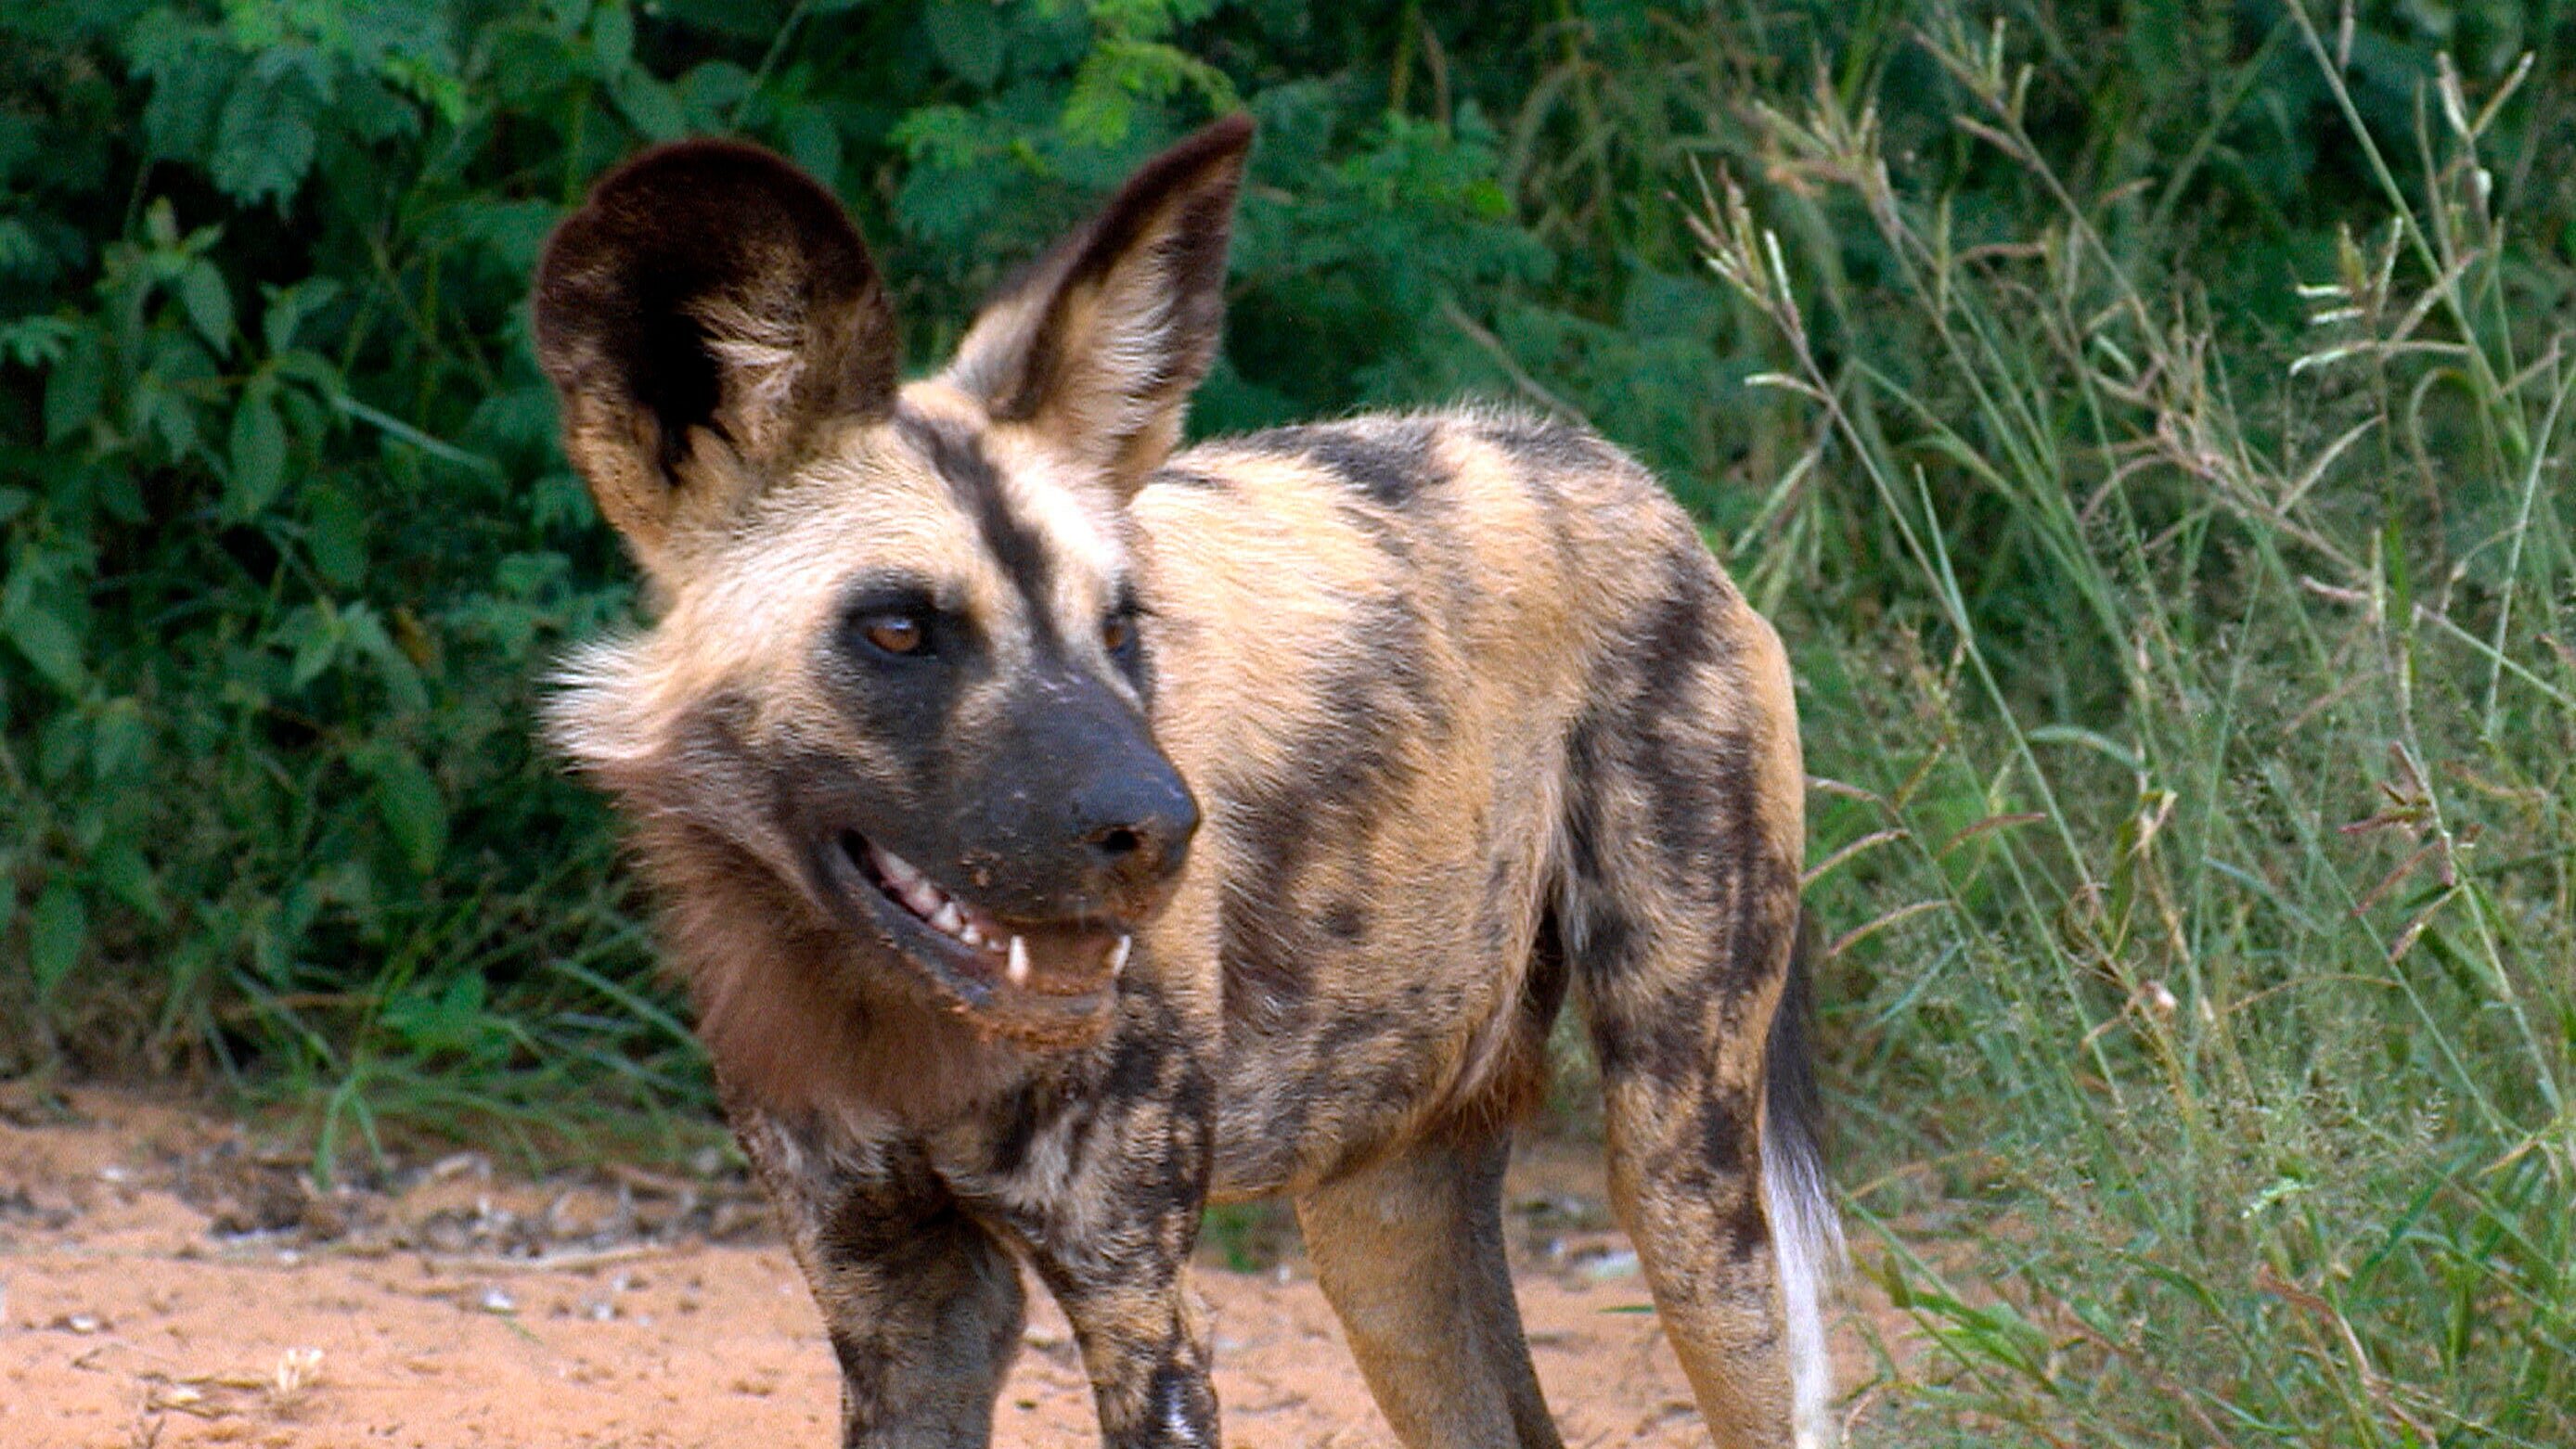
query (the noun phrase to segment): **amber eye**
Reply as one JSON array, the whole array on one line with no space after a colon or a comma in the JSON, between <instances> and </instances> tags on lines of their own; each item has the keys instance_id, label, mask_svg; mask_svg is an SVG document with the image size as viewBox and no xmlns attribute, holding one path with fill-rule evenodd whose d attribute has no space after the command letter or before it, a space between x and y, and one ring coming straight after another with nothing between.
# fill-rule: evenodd
<instances>
[{"instance_id":1,"label":"amber eye","mask_svg":"<svg viewBox=\"0 0 2576 1449\"><path fill-rule=\"evenodd\" d=\"M1124 614L1110 616L1103 624L1102 635L1104 645L1111 654L1122 654L1134 644L1136 635L1133 620Z\"/></svg>"},{"instance_id":2,"label":"amber eye","mask_svg":"<svg viewBox=\"0 0 2576 1449\"><path fill-rule=\"evenodd\" d=\"M871 645L889 654L910 655L919 652L925 643L925 631L920 619L905 615L881 615L867 621L863 627L864 636Z\"/></svg>"}]
</instances>

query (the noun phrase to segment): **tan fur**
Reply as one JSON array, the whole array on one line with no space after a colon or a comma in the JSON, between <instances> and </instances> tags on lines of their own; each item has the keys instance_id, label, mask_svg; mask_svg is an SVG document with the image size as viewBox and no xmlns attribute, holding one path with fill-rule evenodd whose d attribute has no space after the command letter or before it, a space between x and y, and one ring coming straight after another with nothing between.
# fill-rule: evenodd
<instances>
[{"instance_id":1,"label":"tan fur","mask_svg":"<svg viewBox=\"0 0 2576 1449\"><path fill-rule=\"evenodd\" d=\"M1568 993L1581 1003L1603 1066L1613 1196L1717 1442L1732 1449L1823 1443L1820 1364L1794 1406L1782 1325L1813 1314L1814 1285L1776 1274L1769 1154L1800 1141L1766 1099L1798 916L1802 776L1786 656L1652 478L1588 432L1495 410L1379 415L1168 450L1213 344L1206 220L1231 204L1246 136L1239 127L1178 146L980 320L949 370L819 420L720 429L645 496L610 509L653 566L662 602L650 630L576 655L552 711L555 737L619 799L670 912L666 930L739 1134L781 1208L843 1360L848 1444L978 1442L1021 1309L1009 1263L1025 1254L1075 1323L1111 1444L1215 1445L1205 1332L1185 1290L1186 1259L1206 1200L1289 1193L1371 1387L1408 1445L1554 1445L1499 1256L1498 1176L1513 1120L1544 1090L1548 1026ZM943 977L912 955L857 851L900 852L966 904L1027 898L1098 924L1046 935L1038 906L993 907L993 919L1078 952L1132 932L1133 952L1100 1013L1046 1015L1009 988ZM1167 764L1195 800L1196 826L1107 827L1169 856L1076 892L1034 861L1093 859L1031 822ZM707 322L719 406L782 417L798 362L774 307ZM886 587L935 611L933 665L874 654L852 635ZM583 441L574 450L605 499L651 475L652 452ZM575 437L651 432L560 369ZM1131 596L1145 655L1116 652ZM1829 1223L1809 1165L1798 1210Z\"/></svg>"}]
</instances>

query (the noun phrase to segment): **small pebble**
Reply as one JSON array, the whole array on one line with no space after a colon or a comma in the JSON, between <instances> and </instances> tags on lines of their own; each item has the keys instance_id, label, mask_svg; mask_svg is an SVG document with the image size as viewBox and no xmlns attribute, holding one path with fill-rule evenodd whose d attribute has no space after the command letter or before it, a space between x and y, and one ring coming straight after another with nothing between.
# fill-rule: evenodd
<instances>
[{"instance_id":1,"label":"small pebble","mask_svg":"<svg viewBox=\"0 0 2576 1449\"><path fill-rule=\"evenodd\" d=\"M495 1286L484 1289L477 1302L477 1306L483 1311L495 1314L515 1314L518 1306L512 1296L500 1287Z\"/></svg>"},{"instance_id":2,"label":"small pebble","mask_svg":"<svg viewBox=\"0 0 2576 1449\"><path fill-rule=\"evenodd\" d=\"M1639 1260L1635 1251L1622 1249L1605 1254L1584 1266L1582 1275L1591 1282L1605 1282L1635 1276L1640 1270Z\"/></svg>"}]
</instances>

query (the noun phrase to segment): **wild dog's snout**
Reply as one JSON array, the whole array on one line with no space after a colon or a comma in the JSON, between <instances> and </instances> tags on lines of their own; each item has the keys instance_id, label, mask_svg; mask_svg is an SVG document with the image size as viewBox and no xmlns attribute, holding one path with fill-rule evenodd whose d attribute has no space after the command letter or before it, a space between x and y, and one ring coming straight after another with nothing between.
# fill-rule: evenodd
<instances>
[{"instance_id":1,"label":"wild dog's snout","mask_svg":"<svg viewBox=\"0 0 2576 1449\"><path fill-rule=\"evenodd\" d=\"M1141 917L1159 906L1184 862L1200 817L1194 796L1131 705L1095 681L1056 679L1031 691L1009 747L996 753L997 765L1020 775L1013 788L991 794L1020 818L993 821L992 838L1005 842L997 873L1005 901L1034 917Z\"/></svg>"},{"instance_id":2,"label":"wild dog's snout","mask_svg":"<svg viewBox=\"0 0 2576 1449\"><path fill-rule=\"evenodd\" d=\"M1088 865L1118 896L1150 891L1180 871L1199 820L1196 803L1184 782L1157 751L1127 769L1104 773L1077 792L1068 809L1076 840L1088 857Z\"/></svg>"}]
</instances>

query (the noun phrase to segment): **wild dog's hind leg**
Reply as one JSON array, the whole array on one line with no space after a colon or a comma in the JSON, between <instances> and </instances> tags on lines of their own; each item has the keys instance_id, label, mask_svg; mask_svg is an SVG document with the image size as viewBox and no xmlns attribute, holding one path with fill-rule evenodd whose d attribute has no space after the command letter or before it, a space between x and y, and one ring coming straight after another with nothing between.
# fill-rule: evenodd
<instances>
[{"instance_id":1,"label":"wild dog's hind leg","mask_svg":"<svg viewBox=\"0 0 2576 1449\"><path fill-rule=\"evenodd\" d=\"M1300 1196L1297 1215L1321 1286L1335 1309L1373 1395L1408 1449L1559 1449L1561 1442L1548 1416L1526 1347L1504 1253L1499 1197L1510 1132L1501 1127L1463 1137L1443 1133Z\"/></svg>"},{"instance_id":2,"label":"wild dog's hind leg","mask_svg":"<svg viewBox=\"0 0 2576 1449\"><path fill-rule=\"evenodd\" d=\"M844 1449L957 1449L989 1443L993 1405L1023 1329L1024 1301L1016 1262L1001 1242L959 1210L916 1146L891 1144L824 1152L765 1113L737 1110L730 1114L738 1138L769 1193L820 1309L841 1372Z\"/></svg>"},{"instance_id":3,"label":"wild dog's hind leg","mask_svg":"<svg viewBox=\"0 0 2576 1449\"><path fill-rule=\"evenodd\" d=\"M1603 1076L1612 1206L1635 1243L1659 1312L1717 1443L1729 1449L1809 1449L1831 1442L1819 1292L1831 1220L1796 1091L1765 1092L1771 1074L1786 1088L1804 1067L1794 1016L1772 1042L1797 932L1803 779L1784 655L1775 636L1694 547L1669 559L1667 591L1653 606L1621 675L1606 682L1569 742L1566 856L1568 950Z\"/></svg>"}]
</instances>

